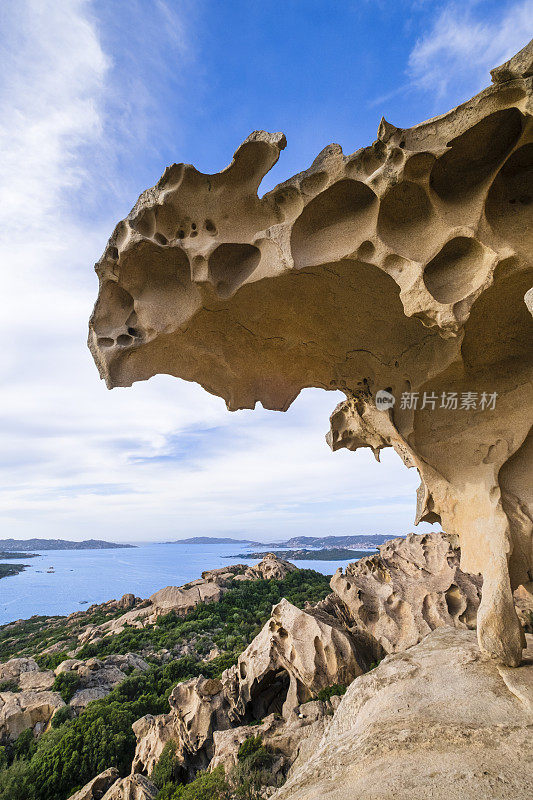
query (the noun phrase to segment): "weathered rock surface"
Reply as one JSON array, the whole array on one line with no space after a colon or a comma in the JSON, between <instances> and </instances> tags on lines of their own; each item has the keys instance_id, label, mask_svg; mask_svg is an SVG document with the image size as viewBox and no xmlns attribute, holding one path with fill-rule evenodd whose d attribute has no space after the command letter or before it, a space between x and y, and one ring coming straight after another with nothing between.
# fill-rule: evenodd
<instances>
[{"instance_id":1,"label":"weathered rock surface","mask_svg":"<svg viewBox=\"0 0 533 800\"><path fill-rule=\"evenodd\" d=\"M206 769L213 755L213 730L228 728L230 723L227 713L227 704L221 681L200 677L178 684L169 695L170 714L154 716L148 715L135 722L133 728L138 741L132 767L134 773L141 772L150 775L167 741L175 741L177 761L182 765L184 778L192 778L198 769Z\"/></svg>"},{"instance_id":2,"label":"weathered rock surface","mask_svg":"<svg viewBox=\"0 0 533 800\"><path fill-rule=\"evenodd\" d=\"M258 401L270 409L285 410L305 386L342 390L347 400L334 411L329 441L333 449L370 446L376 455L390 445L421 475L417 520L441 521L445 530L461 537L462 570L484 577L478 629L481 647L510 666L520 663L523 635L513 604L512 590L533 578L533 501L528 473L532 459L531 421L532 320L523 298L532 285L533 213L531 174L533 147L531 45L493 73L494 84L451 112L404 130L382 120L376 142L346 157L335 143L325 148L309 168L259 198L258 186L286 144L284 135L254 132L238 149L230 166L216 175L205 175L188 165L172 164L155 187L142 194L129 216L117 226L97 267L101 287L90 325L89 345L107 386L127 386L161 372L194 381L225 399L230 409L253 408ZM377 390L388 389L398 399L392 410L376 406Z\"/></svg>"},{"instance_id":3,"label":"weathered rock surface","mask_svg":"<svg viewBox=\"0 0 533 800\"><path fill-rule=\"evenodd\" d=\"M39 667L37 663L33 658L23 657L19 658L14 658L7 661L0 665L0 682L13 681L18 682L20 676L26 673L37 672L39 671Z\"/></svg>"},{"instance_id":4,"label":"weathered rock surface","mask_svg":"<svg viewBox=\"0 0 533 800\"><path fill-rule=\"evenodd\" d=\"M482 578L464 573L460 568L460 552L450 538L439 533L421 535L410 534L404 539L394 539L378 547L378 554L361 559L349 565L345 571L338 569L331 581L331 587L350 612L345 620L371 635L387 653L405 649L417 643L435 628L452 625L456 627L475 628L481 592ZM328 609L333 599L329 598L317 607Z\"/></svg>"},{"instance_id":5,"label":"weathered rock surface","mask_svg":"<svg viewBox=\"0 0 533 800\"><path fill-rule=\"evenodd\" d=\"M365 651L347 629L333 617L312 608L299 609L284 599L272 609L271 619L239 658L236 666L225 672L223 677L226 694L230 704L230 716L236 720L250 721L260 719L272 713L277 713L287 718L300 705L310 700L322 689L335 684L348 684L371 664L372 654Z\"/></svg>"},{"instance_id":6,"label":"weathered rock surface","mask_svg":"<svg viewBox=\"0 0 533 800\"><path fill-rule=\"evenodd\" d=\"M334 684L347 684L371 664L374 651L365 649L364 644L336 619L323 612L308 608L304 611L283 600L273 608L271 619L239 658L235 666L224 672L220 681L199 677L180 683L169 696L170 714L155 716L147 715L134 723L137 745L132 771L149 775L168 741L175 742L177 758L181 762L185 776L192 777L196 770L208 767L215 754L215 734L268 716L276 730L283 726L284 737L303 738L295 731L306 726L298 721L298 709L321 690ZM288 760L290 748L287 744L284 754ZM284 719L289 721L289 729L284 727Z\"/></svg>"},{"instance_id":7,"label":"weathered rock surface","mask_svg":"<svg viewBox=\"0 0 533 800\"><path fill-rule=\"evenodd\" d=\"M416 797L430 797L434 800L478 800L481 796L495 800L511 800L530 796L533 758L533 637L529 637L524 665L515 669L501 668L480 653L473 631L443 628L433 632L420 643L404 652L388 656L377 668L355 680L343 698L318 748L300 769L295 770L283 788L273 797L277 800L344 800L349 797L371 800L411 800Z\"/></svg>"},{"instance_id":8,"label":"weathered rock surface","mask_svg":"<svg viewBox=\"0 0 533 800\"><path fill-rule=\"evenodd\" d=\"M100 800L107 791L119 779L119 774L117 768L110 768L101 773L90 781L81 789L69 798L69 800Z\"/></svg>"},{"instance_id":9,"label":"weathered rock surface","mask_svg":"<svg viewBox=\"0 0 533 800\"><path fill-rule=\"evenodd\" d=\"M103 796L100 800L155 800L158 794L158 790L156 786L144 776L140 775L130 775L123 779L116 782Z\"/></svg>"},{"instance_id":10,"label":"weathered rock surface","mask_svg":"<svg viewBox=\"0 0 533 800\"><path fill-rule=\"evenodd\" d=\"M59 693L48 691L23 691L15 693L11 692L0 693L0 741L15 740L25 729L32 728L37 733L41 733L48 725L55 711L65 705Z\"/></svg>"}]
</instances>

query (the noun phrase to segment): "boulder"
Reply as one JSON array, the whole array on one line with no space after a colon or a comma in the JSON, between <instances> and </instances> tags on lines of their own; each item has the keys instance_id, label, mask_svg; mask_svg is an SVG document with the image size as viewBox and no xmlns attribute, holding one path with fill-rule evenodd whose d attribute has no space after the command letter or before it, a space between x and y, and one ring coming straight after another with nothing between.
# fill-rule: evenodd
<instances>
[{"instance_id":1,"label":"boulder","mask_svg":"<svg viewBox=\"0 0 533 800\"><path fill-rule=\"evenodd\" d=\"M369 656L346 629L334 618L310 608L303 611L284 599L272 609L272 617L239 658L236 666L226 671L223 676L225 692L231 707L230 714L234 720L250 721L261 719L273 712L287 717L302 703L312 699L320 690L335 684L349 684L356 676L361 674L369 663Z\"/></svg>"},{"instance_id":2,"label":"boulder","mask_svg":"<svg viewBox=\"0 0 533 800\"><path fill-rule=\"evenodd\" d=\"M122 608L128 610L132 608L135 604L136 600L135 595L131 593L125 593L120 599L117 603L117 607Z\"/></svg>"},{"instance_id":3,"label":"boulder","mask_svg":"<svg viewBox=\"0 0 533 800\"><path fill-rule=\"evenodd\" d=\"M134 723L134 731L138 740L132 767L134 773L141 772L150 775L167 741L174 741L176 745L176 755L183 768L184 777L192 778L198 769L204 769L208 766L213 754L213 732L230 726L222 681L200 677L178 684L169 695L170 714L155 716L148 715Z\"/></svg>"},{"instance_id":4,"label":"boulder","mask_svg":"<svg viewBox=\"0 0 533 800\"><path fill-rule=\"evenodd\" d=\"M46 670L42 671L32 671L21 673L18 680L18 685L22 691L26 691L35 690L33 691L47 690L51 688L55 679L55 673L51 670Z\"/></svg>"},{"instance_id":5,"label":"boulder","mask_svg":"<svg viewBox=\"0 0 533 800\"><path fill-rule=\"evenodd\" d=\"M8 682L13 681L18 683L20 676L26 673L37 672L39 671L39 667L37 663L33 658L23 657L19 658L14 658L0 664L0 682Z\"/></svg>"},{"instance_id":6,"label":"boulder","mask_svg":"<svg viewBox=\"0 0 533 800\"><path fill-rule=\"evenodd\" d=\"M327 145L309 167L260 197L258 187L287 144L284 134L255 131L238 148L229 167L216 174L203 174L190 165L171 164L156 186L143 193L128 216L117 225L96 268L101 286L90 322L89 347L107 387L125 386L161 373L196 382L225 400L229 409L254 408L259 401L267 409L285 411L306 386L341 391L347 399L334 410L328 440L332 449L369 447L377 458L383 447L393 447L405 463L421 474L416 521L441 522L445 530L461 538L462 571L483 575L483 595L477 620L480 646L507 665L519 665L524 641L511 592L531 579L533 568L533 500L531 484L533 406L530 402L532 317L523 298L532 285L533 234L531 192L533 42L493 74L494 84L451 111L404 130L382 119L374 143L346 156L338 144Z\"/></svg>"},{"instance_id":7,"label":"boulder","mask_svg":"<svg viewBox=\"0 0 533 800\"><path fill-rule=\"evenodd\" d=\"M481 595L482 578L464 573L460 568L460 551L453 539L439 533L430 533L422 535L409 534L405 539L391 540L380 546L378 554L363 558L336 571L331 581L331 587L349 611L345 619L374 638L387 653L405 649L415 644L437 627L451 626L474 629ZM331 609L330 598L317 606Z\"/></svg>"},{"instance_id":8,"label":"boulder","mask_svg":"<svg viewBox=\"0 0 533 800\"><path fill-rule=\"evenodd\" d=\"M70 797L68 800L100 800L107 791L119 778L119 771L115 768L110 768L99 774L89 782L81 789Z\"/></svg>"},{"instance_id":9,"label":"boulder","mask_svg":"<svg viewBox=\"0 0 533 800\"><path fill-rule=\"evenodd\" d=\"M273 553L267 553L257 565L247 568L244 574L247 578L256 579L262 578L267 580L272 579L279 580L285 578L287 574L296 570L296 566L288 561L277 556Z\"/></svg>"},{"instance_id":10,"label":"boulder","mask_svg":"<svg viewBox=\"0 0 533 800\"><path fill-rule=\"evenodd\" d=\"M120 633L128 626L139 628L155 624L158 618L171 612L184 616L194 609L199 603L218 602L233 580L281 579L297 567L272 554L268 554L260 563L253 567L239 564L203 572L201 578L190 582L182 586L168 586L157 591L147 600L118 617L97 626L88 626L80 633L78 640L80 645L98 640L103 637ZM134 598L136 605L139 598Z\"/></svg>"},{"instance_id":11,"label":"boulder","mask_svg":"<svg viewBox=\"0 0 533 800\"><path fill-rule=\"evenodd\" d=\"M158 789L152 782L142 775L135 774L127 777L114 783L103 796L100 800L155 800L158 794Z\"/></svg>"},{"instance_id":12,"label":"boulder","mask_svg":"<svg viewBox=\"0 0 533 800\"><path fill-rule=\"evenodd\" d=\"M59 693L50 691L22 691L16 693L6 692L0 693L0 742L15 740L25 729L38 727L35 733L41 733L48 725L56 710L64 706L65 704Z\"/></svg>"},{"instance_id":13,"label":"boulder","mask_svg":"<svg viewBox=\"0 0 533 800\"><path fill-rule=\"evenodd\" d=\"M220 681L200 677L178 684L169 695L170 713L156 716L148 715L135 722L133 727L137 742L132 771L150 775L168 740L175 742L177 759L181 764L184 778L192 778L197 770L208 768L216 752L215 735L267 717L275 730L284 725L282 713L292 726L283 730L289 744L294 731L307 726L301 721L318 709L307 703L308 715L298 716L297 709L310 700L322 689L335 684L347 684L369 666L374 655L372 650L366 648L365 641L344 628L338 620L322 611L312 609L300 610L285 600L273 607L271 618L239 658L237 665L225 671ZM283 750L287 764L296 758L297 750L290 759L291 747L288 743ZM238 741L228 733L228 739L219 738L219 742ZM221 743L215 764L225 760L220 751Z\"/></svg>"},{"instance_id":14,"label":"boulder","mask_svg":"<svg viewBox=\"0 0 533 800\"><path fill-rule=\"evenodd\" d=\"M533 704L533 637L528 637L529 645L524 666L514 669L503 668L479 652L474 632L440 627L418 644L402 653L390 655L375 669L355 680L344 695L319 746L306 763L294 772L285 785L275 796L277 800L343 800L347 797L363 797L367 800L410 800L414 797L430 797L434 800L478 800L481 796L495 800L508 800L529 795L531 782Z\"/></svg>"}]
</instances>

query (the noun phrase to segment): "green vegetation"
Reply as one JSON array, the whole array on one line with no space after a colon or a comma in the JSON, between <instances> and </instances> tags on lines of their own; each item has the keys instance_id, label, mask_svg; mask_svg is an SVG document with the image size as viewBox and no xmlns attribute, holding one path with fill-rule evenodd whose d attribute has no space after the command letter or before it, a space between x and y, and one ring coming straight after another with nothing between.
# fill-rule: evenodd
<instances>
[{"instance_id":1,"label":"green vegetation","mask_svg":"<svg viewBox=\"0 0 533 800\"><path fill-rule=\"evenodd\" d=\"M206 655L214 645L226 653L239 654L257 634L270 615L272 606L284 597L296 606L303 607L306 601L314 603L324 598L330 591L329 582L330 578L312 570L299 570L288 574L283 580L234 581L231 588L222 597L219 602L199 605L185 617L179 617L173 612L159 619L155 626L143 629L128 627L121 633L84 646L78 654L79 658L101 657L114 653L124 654L130 652L157 651L163 648L173 649L195 638L195 650L201 655Z\"/></svg>"},{"instance_id":2,"label":"green vegetation","mask_svg":"<svg viewBox=\"0 0 533 800\"><path fill-rule=\"evenodd\" d=\"M317 693L316 699L324 702L328 700L333 696L339 696L344 695L347 689L347 686L342 684L334 684L321 690Z\"/></svg>"},{"instance_id":3,"label":"green vegetation","mask_svg":"<svg viewBox=\"0 0 533 800\"><path fill-rule=\"evenodd\" d=\"M66 672L57 675L52 686L52 691L56 691L59 692L64 702L68 704L78 689L80 684L80 678L75 672Z\"/></svg>"},{"instance_id":4,"label":"green vegetation","mask_svg":"<svg viewBox=\"0 0 533 800\"><path fill-rule=\"evenodd\" d=\"M12 680L8 680L0 682L0 692L19 692L20 690L17 683Z\"/></svg>"},{"instance_id":5,"label":"green vegetation","mask_svg":"<svg viewBox=\"0 0 533 800\"><path fill-rule=\"evenodd\" d=\"M158 800L231 800L232 796L231 789L226 779L223 766L219 766L211 772L200 772L197 776L194 781L186 785L167 784L158 795Z\"/></svg>"},{"instance_id":6,"label":"green vegetation","mask_svg":"<svg viewBox=\"0 0 533 800\"><path fill-rule=\"evenodd\" d=\"M34 553L23 552L7 551L0 551L0 559L4 560L15 559L23 559L36 557L40 554Z\"/></svg>"},{"instance_id":7,"label":"green vegetation","mask_svg":"<svg viewBox=\"0 0 533 800\"><path fill-rule=\"evenodd\" d=\"M20 564L0 564L0 579L10 576L16 575L23 571L28 565Z\"/></svg>"},{"instance_id":8,"label":"green vegetation","mask_svg":"<svg viewBox=\"0 0 533 800\"><path fill-rule=\"evenodd\" d=\"M91 702L80 716L71 718L69 708L56 711L51 729L36 741L30 731L0 753L0 800L64 800L100 772L114 765L123 776L130 772L135 745L132 723L143 715L165 713L169 710L168 695L178 682L200 675L216 678L233 663L270 616L272 606L284 597L302 608L306 601L317 602L329 593L329 578L311 570L290 573L284 580L235 582L218 603L200 605L184 618L170 614L160 619L156 625L145 629L126 628L122 633L85 646L77 656L81 658L146 650L155 655L161 648L176 649L191 641L199 657L184 656L163 664L153 664L146 673L133 672L104 699ZM82 624L96 624L94 618L116 616L115 612L105 615L98 609L92 614L76 615L76 626L69 629L66 618L35 617L25 622L5 626L0 632L0 657L7 658L49 647L54 641L64 641L65 633ZM229 789L223 770L200 776L186 787L175 784L173 753L169 747L161 766L158 781L163 787L159 800L227 800ZM257 783L267 777L273 757L262 745L248 745L237 767L233 796L248 800L257 797ZM62 672L53 684L65 699L76 691L75 681ZM67 655L66 651L38 657L42 667L57 666ZM201 660L201 653L208 653L213 645L220 647L221 655L207 662ZM16 647L16 634L21 636L20 647Z\"/></svg>"},{"instance_id":9,"label":"green vegetation","mask_svg":"<svg viewBox=\"0 0 533 800\"><path fill-rule=\"evenodd\" d=\"M80 611L68 617L62 616L34 616L27 620L19 621L0 626L0 661L4 661L14 657L29 656L35 657L41 668L55 668L61 661L68 657L66 651L77 646L77 637L79 632L88 625L97 625L114 618L124 613L123 609L107 608L100 606L95 606L84 611ZM58 644L62 645L62 654L55 653L36 656L39 652ZM63 656L60 661L53 662L59 655Z\"/></svg>"},{"instance_id":10,"label":"green vegetation","mask_svg":"<svg viewBox=\"0 0 533 800\"><path fill-rule=\"evenodd\" d=\"M210 773L204 772L199 773L194 781L186 785L176 784L175 747L172 743L167 743L153 772L151 778L161 790L157 800L229 800L235 798L239 800L260 800L262 787L274 784L272 770L276 755L262 743L261 736L251 737L241 744L238 753L238 763L229 776L225 775L224 769L221 765Z\"/></svg>"}]
</instances>

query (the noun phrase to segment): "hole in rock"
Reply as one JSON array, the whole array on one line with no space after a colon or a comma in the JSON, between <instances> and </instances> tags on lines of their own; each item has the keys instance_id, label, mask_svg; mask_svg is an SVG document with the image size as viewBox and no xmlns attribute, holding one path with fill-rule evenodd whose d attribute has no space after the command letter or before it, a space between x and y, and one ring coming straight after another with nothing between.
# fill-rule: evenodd
<instances>
[{"instance_id":1,"label":"hole in rock","mask_svg":"<svg viewBox=\"0 0 533 800\"><path fill-rule=\"evenodd\" d=\"M215 223L211 220L206 218L205 223L205 229L210 233L211 233L215 234L217 230L216 227Z\"/></svg>"},{"instance_id":2,"label":"hole in rock","mask_svg":"<svg viewBox=\"0 0 533 800\"><path fill-rule=\"evenodd\" d=\"M432 216L432 208L428 197L424 189L417 184L409 181L403 181L391 187L382 199L378 221L378 231L385 242L409 255L418 255L423 248L427 246L428 238L428 224Z\"/></svg>"},{"instance_id":3,"label":"hole in rock","mask_svg":"<svg viewBox=\"0 0 533 800\"><path fill-rule=\"evenodd\" d=\"M486 276L486 268L484 264L484 252L482 246L474 239L463 237L456 237L447 243L437 255L430 261L425 270L423 277L426 287L435 300L442 303L451 303L461 300L482 284Z\"/></svg>"},{"instance_id":4,"label":"hole in rock","mask_svg":"<svg viewBox=\"0 0 533 800\"><path fill-rule=\"evenodd\" d=\"M486 217L493 230L501 236L507 242L529 254L533 251L533 226L531 218L532 214L530 206L533 189L533 143L524 146L515 151L501 169L494 181L489 192L486 205Z\"/></svg>"},{"instance_id":5,"label":"hole in rock","mask_svg":"<svg viewBox=\"0 0 533 800\"><path fill-rule=\"evenodd\" d=\"M110 347L114 345L114 339L113 339L109 337L101 337L96 340L99 347Z\"/></svg>"},{"instance_id":6,"label":"hole in rock","mask_svg":"<svg viewBox=\"0 0 533 800\"><path fill-rule=\"evenodd\" d=\"M262 719L272 713L281 714L288 692L290 684L290 678L288 673L284 670L270 671L259 681L253 683L250 693L250 699L247 710L247 718L250 720Z\"/></svg>"},{"instance_id":7,"label":"hole in rock","mask_svg":"<svg viewBox=\"0 0 533 800\"><path fill-rule=\"evenodd\" d=\"M465 603L457 584L451 584L445 594L445 598L449 614L453 618L463 611Z\"/></svg>"},{"instance_id":8,"label":"hole in rock","mask_svg":"<svg viewBox=\"0 0 533 800\"><path fill-rule=\"evenodd\" d=\"M131 222L132 227L140 234L149 238L152 237L155 231L155 215L153 209L145 209L140 213L136 219Z\"/></svg>"},{"instance_id":9,"label":"hole in rock","mask_svg":"<svg viewBox=\"0 0 533 800\"><path fill-rule=\"evenodd\" d=\"M467 131L448 143L450 150L437 159L432 170L430 181L432 188L443 200L453 200L472 190L487 178L495 170L499 163L512 149L522 132L522 116L518 109L511 108L498 111L486 117Z\"/></svg>"},{"instance_id":10,"label":"hole in rock","mask_svg":"<svg viewBox=\"0 0 533 800\"><path fill-rule=\"evenodd\" d=\"M293 226L291 238L291 248L295 266L299 268L331 262L352 253L362 239L366 238L373 231L377 205L377 199L373 191L364 183L344 178L314 198L305 208Z\"/></svg>"},{"instance_id":11,"label":"hole in rock","mask_svg":"<svg viewBox=\"0 0 533 800\"><path fill-rule=\"evenodd\" d=\"M158 232L157 231L154 235L154 239L160 244L165 246L168 242L167 238L162 234Z\"/></svg>"},{"instance_id":12,"label":"hole in rock","mask_svg":"<svg viewBox=\"0 0 533 800\"><path fill-rule=\"evenodd\" d=\"M367 240L362 243L358 249L357 253L360 258L364 259L369 258L374 254L375 250L375 246L371 241Z\"/></svg>"},{"instance_id":13,"label":"hole in rock","mask_svg":"<svg viewBox=\"0 0 533 800\"><path fill-rule=\"evenodd\" d=\"M130 335L126 334L122 334L117 337L117 344L124 346L128 345L132 343L132 338Z\"/></svg>"},{"instance_id":14,"label":"hole in rock","mask_svg":"<svg viewBox=\"0 0 533 800\"><path fill-rule=\"evenodd\" d=\"M123 330L133 310L133 297L115 281L106 281L101 289L99 299L95 308L93 319L93 328L97 336L105 338L110 337L113 341L118 330Z\"/></svg>"},{"instance_id":15,"label":"hole in rock","mask_svg":"<svg viewBox=\"0 0 533 800\"><path fill-rule=\"evenodd\" d=\"M211 255L209 259L209 274L219 293L223 297L228 297L250 276L259 264L261 256L259 249L251 244L224 243L218 246Z\"/></svg>"}]
</instances>

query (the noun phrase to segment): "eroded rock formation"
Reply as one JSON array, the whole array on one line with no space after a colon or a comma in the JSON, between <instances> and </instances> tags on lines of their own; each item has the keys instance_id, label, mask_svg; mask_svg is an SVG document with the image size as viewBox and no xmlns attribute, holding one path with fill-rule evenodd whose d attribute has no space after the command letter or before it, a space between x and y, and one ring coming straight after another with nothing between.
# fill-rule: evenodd
<instances>
[{"instance_id":1,"label":"eroded rock formation","mask_svg":"<svg viewBox=\"0 0 533 800\"><path fill-rule=\"evenodd\" d=\"M436 800L477 800L481 797L503 800L529 796L531 785L533 698L533 637L529 636L525 665L516 669L500 668L479 651L473 631L442 628L430 634L420 643L404 652L388 656L377 668L355 680L347 690L319 746L302 767L294 771L285 785L275 796L275 800L344 800L349 797L377 800L411 800L415 797L430 797Z\"/></svg>"},{"instance_id":2,"label":"eroded rock formation","mask_svg":"<svg viewBox=\"0 0 533 800\"><path fill-rule=\"evenodd\" d=\"M305 386L341 390L348 398L334 412L329 440L332 448L393 447L421 476L417 520L441 521L445 530L461 537L463 570L484 575L478 630L481 648L510 665L520 663L523 637L513 604L512 590L533 577L532 495L527 470L531 468L531 318L523 298L531 283L533 193L531 172L533 149L531 45L493 73L493 85L451 112L404 130L382 120L375 143L346 156L337 144L327 145L310 167L259 198L257 188L287 142L281 133L254 132L238 149L230 166L216 175L203 174L190 165L172 164L156 186L143 193L128 217L117 225L97 268L101 288L90 323L89 345L101 374L111 389L164 373L194 381L226 400L229 409L252 408L260 401L268 409L285 410ZM389 390L397 400L392 410L375 406L378 390Z\"/></svg>"},{"instance_id":3,"label":"eroded rock formation","mask_svg":"<svg viewBox=\"0 0 533 800\"><path fill-rule=\"evenodd\" d=\"M320 691L334 685L346 686L375 665L387 653L414 645L436 628L451 626L459 628L475 627L475 616L479 601L480 577L465 575L459 568L459 552L447 537L437 533L394 540L382 545L378 554L353 563L344 575L340 569L332 579L334 593L316 605L300 610L285 599L273 607L270 620L239 657L236 665L223 673L221 680L192 679L176 686L169 698L171 709L168 714L143 717L134 724L137 746L132 770L150 776L167 742L173 741L184 779L191 779L197 770L234 762L239 744L250 735L249 723L262 721L252 729L280 755L279 769L286 775L305 759L327 727L332 707L315 700Z\"/></svg>"},{"instance_id":4,"label":"eroded rock formation","mask_svg":"<svg viewBox=\"0 0 533 800\"><path fill-rule=\"evenodd\" d=\"M348 684L372 663L373 651L365 648L357 638L333 617L310 608L302 611L284 599L272 609L272 617L240 657L236 665L223 673L221 680L195 678L177 685L169 697L170 713L156 716L148 715L134 723L134 731L138 741L132 770L149 775L168 741L175 742L177 758L186 777L193 777L196 770L208 767L215 753L214 734L271 716L279 720L290 720L300 706L310 700L322 689L335 684Z\"/></svg>"},{"instance_id":5,"label":"eroded rock formation","mask_svg":"<svg viewBox=\"0 0 533 800\"><path fill-rule=\"evenodd\" d=\"M317 605L334 614L340 612L346 624L368 633L387 653L403 650L417 643L435 628L446 626L474 629L481 595L481 577L464 573L460 568L460 551L447 536L436 533L420 535L410 534L404 539L394 539L378 547L378 554L361 559L336 572L330 583L335 594ZM337 597L349 613L335 603Z\"/></svg>"}]
</instances>

